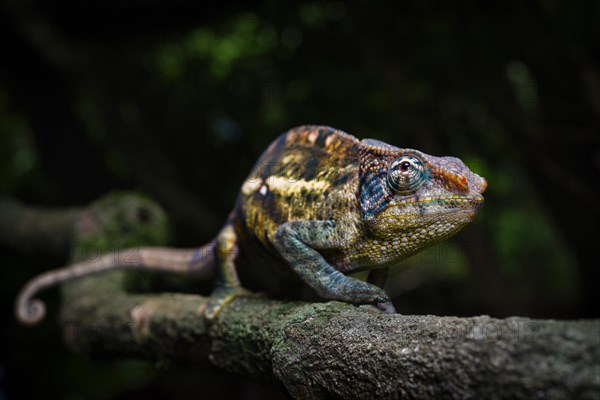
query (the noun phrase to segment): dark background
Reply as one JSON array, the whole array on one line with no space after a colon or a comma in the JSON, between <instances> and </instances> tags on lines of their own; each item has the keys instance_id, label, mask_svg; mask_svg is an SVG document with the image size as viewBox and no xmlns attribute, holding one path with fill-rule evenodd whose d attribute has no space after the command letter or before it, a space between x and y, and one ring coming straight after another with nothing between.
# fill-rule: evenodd
<instances>
[{"instance_id":1,"label":"dark background","mask_svg":"<svg viewBox=\"0 0 600 400\"><path fill-rule=\"evenodd\" d=\"M196 246L213 236L230 209L240 185L261 151L282 131L305 123L330 125L361 138L370 137L433 154L458 156L489 181L486 203L478 219L456 237L402 263L414 268L396 268L388 287L401 313L471 316L484 313L496 317L518 315L542 318L598 317L597 271L600 94L599 51L600 2L521 1L451 2L441 7L428 1L390 2L197 2L185 0L25 1L0 1L0 194L12 196L30 204L62 207L86 204L114 189L140 190L158 201L172 217L175 246ZM67 255L24 254L0 245L2 345L0 351L0 400L18 398L277 398L278 393L260 385L206 370L128 361L89 361L64 349L56 322L57 290L47 292L51 314L41 326L29 329L17 325L12 316L12 303L20 286L36 273L65 264Z\"/></svg>"}]
</instances>

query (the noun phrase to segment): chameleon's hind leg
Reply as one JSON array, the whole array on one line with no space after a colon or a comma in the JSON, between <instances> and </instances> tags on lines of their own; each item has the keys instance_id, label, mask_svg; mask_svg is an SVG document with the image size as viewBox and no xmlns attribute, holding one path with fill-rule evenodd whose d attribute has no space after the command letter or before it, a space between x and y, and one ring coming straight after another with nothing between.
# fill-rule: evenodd
<instances>
[{"instance_id":1,"label":"chameleon's hind leg","mask_svg":"<svg viewBox=\"0 0 600 400\"><path fill-rule=\"evenodd\" d=\"M217 237L217 242L215 248L215 257L217 265L215 287L203 312L204 316L208 319L214 319L224 307L228 304L235 298L241 295L248 295L252 293L242 288L238 276L235 266L235 261L237 257L239 249L237 236L233 227L231 224L227 224L220 232Z\"/></svg>"}]
</instances>

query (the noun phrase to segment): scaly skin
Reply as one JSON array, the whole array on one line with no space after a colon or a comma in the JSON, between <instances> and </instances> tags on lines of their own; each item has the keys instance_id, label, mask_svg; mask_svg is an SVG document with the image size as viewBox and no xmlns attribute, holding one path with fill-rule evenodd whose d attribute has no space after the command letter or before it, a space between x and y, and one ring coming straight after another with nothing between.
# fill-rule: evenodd
<instances>
[{"instance_id":1,"label":"scaly skin","mask_svg":"<svg viewBox=\"0 0 600 400\"><path fill-rule=\"evenodd\" d=\"M241 287L237 272L239 265L259 254L273 261L269 265L282 271L271 270L277 275L292 271L321 297L358 304L372 304L386 312L395 312L388 296L382 289L389 266L455 234L475 218L484 201L481 195L487 186L485 179L471 172L460 159L452 157L434 157L415 150L398 148L372 139L360 140L343 132L324 126L303 126L288 131L275 140L262 155L241 188L235 207L214 242L195 250L155 249L139 249L140 263L124 265L115 263L110 256L97 265L88 263L44 274L30 282L21 293L17 303L17 316L22 322L32 324L44 317L30 299L39 289L92 273L121 268L156 269L184 273L203 273L216 266L216 286L204 314L208 318L214 318L226 304L238 295L246 293ZM371 270L367 283L345 275L358 270Z\"/></svg>"}]
</instances>

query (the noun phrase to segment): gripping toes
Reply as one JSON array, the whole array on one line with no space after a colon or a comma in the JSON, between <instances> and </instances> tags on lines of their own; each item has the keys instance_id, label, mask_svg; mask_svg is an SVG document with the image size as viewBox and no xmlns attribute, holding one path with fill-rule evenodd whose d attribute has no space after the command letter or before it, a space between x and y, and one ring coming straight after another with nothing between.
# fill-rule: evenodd
<instances>
[{"instance_id":1,"label":"gripping toes","mask_svg":"<svg viewBox=\"0 0 600 400\"><path fill-rule=\"evenodd\" d=\"M362 284L360 288L349 295L355 299L353 302L363 304L372 304L384 313L396 313L396 310L389 297L383 289L371 284L363 282L357 282Z\"/></svg>"},{"instance_id":2,"label":"gripping toes","mask_svg":"<svg viewBox=\"0 0 600 400\"><path fill-rule=\"evenodd\" d=\"M366 303L376 303L389 302L389 298L385 291L374 285L345 276L341 275L345 278L346 285L340 285L344 296L347 300L346 301L363 304Z\"/></svg>"},{"instance_id":3,"label":"gripping toes","mask_svg":"<svg viewBox=\"0 0 600 400\"><path fill-rule=\"evenodd\" d=\"M249 297L255 294L241 287L230 287L226 288L219 288L213 291L204 309L200 311L207 320L214 320L224 308L226 306L238 297Z\"/></svg>"},{"instance_id":4,"label":"gripping toes","mask_svg":"<svg viewBox=\"0 0 600 400\"><path fill-rule=\"evenodd\" d=\"M312 285L322 297L334 300L339 300L351 303L360 304L367 304L390 303L389 297L385 291L374 285L343 274L338 271L331 271L329 276L321 281L312 281Z\"/></svg>"}]
</instances>

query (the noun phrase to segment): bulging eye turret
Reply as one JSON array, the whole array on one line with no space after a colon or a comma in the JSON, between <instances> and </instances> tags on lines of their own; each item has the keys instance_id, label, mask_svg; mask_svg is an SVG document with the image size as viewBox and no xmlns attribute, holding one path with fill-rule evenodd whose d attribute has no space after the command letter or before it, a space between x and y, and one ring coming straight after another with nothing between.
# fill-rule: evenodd
<instances>
[{"instance_id":1,"label":"bulging eye turret","mask_svg":"<svg viewBox=\"0 0 600 400\"><path fill-rule=\"evenodd\" d=\"M389 168L387 178L387 185L394 193L401 194L408 194L417 190L428 178L428 169L424 161L413 155L403 155L393 161Z\"/></svg>"}]
</instances>

